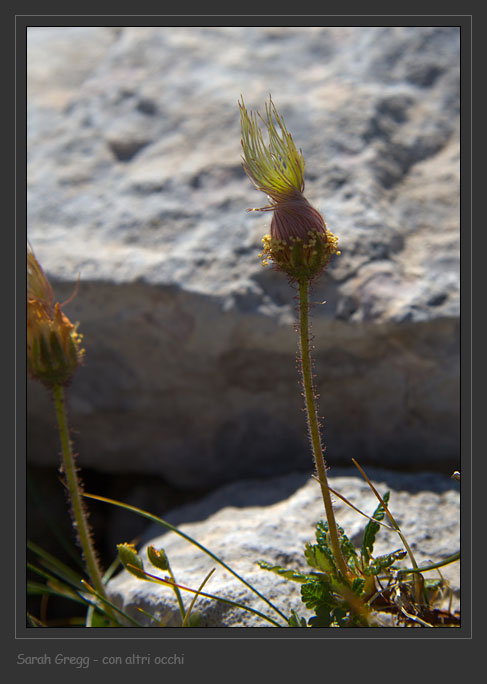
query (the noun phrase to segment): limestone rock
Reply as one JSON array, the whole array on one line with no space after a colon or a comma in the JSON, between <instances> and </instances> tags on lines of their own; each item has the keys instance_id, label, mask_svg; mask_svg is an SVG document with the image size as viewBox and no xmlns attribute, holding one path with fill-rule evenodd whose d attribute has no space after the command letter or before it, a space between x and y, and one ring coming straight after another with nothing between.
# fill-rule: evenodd
<instances>
[{"instance_id":1,"label":"limestone rock","mask_svg":"<svg viewBox=\"0 0 487 684\"><path fill-rule=\"evenodd\" d=\"M245 208L264 206L266 199L252 187L241 168L237 101L242 93L249 108L262 110L270 91L306 161L306 193L339 238L342 252L314 288L313 328L318 388L326 442L335 459L348 463L351 456L390 467L458 467L459 428L459 29L452 27L41 27L28 30L28 223L30 240L61 301L70 297L79 272L79 294L65 309L85 335L86 361L69 390L70 416L81 466L104 470L155 473L177 487L210 487L238 478L284 473L309 466L310 460L295 369L294 294L283 276L259 264L260 239L267 229L268 214L245 214ZM58 447L48 397L41 387L29 383L29 458L35 463L56 463Z\"/></svg>"},{"instance_id":2,"label":"limestone rock","mask_svg":"<svg viewBox=\"0 0 487 684\"><path fill-rule=\"evenodd\" d=\"M309 570L303 555L304 543L314 541L314 526L324 515L320 490L315 480L295 473L277 478L245 481L225 486L197 503L187 505L165 516L166 520L197 541L219 557L289 618L293 609L305 618L311 615L300 601L300 585L259 568L256 563L259 559L297 570ZM390 507L420 566L446 558L459 550L459 485L446 476L423 473L408 476L382 470L366 469L380 493L391 492ZM165 573L154 568L147 559L146 550L148 543L165 550L177 581L187 587L197 590L207 573L216 568L203 591L244 604L284 624L284 620L241 582L207 555L173 532L161 533L162 527L151 526L140 551L146 571L162 577ZM124 570L108 583L110 597L129 614L148 626L158 625L138 611L137 606L171 626L180 625L177 603L171 588L139 580ZM273 626L264 619L249 612L200 596L194 608L201 613L201 627L266 627ZM330 478L330 486L370 516L377 506L377 500L366 482L349 470ZM358 549L361 543L366 519L336 498L336 519ZM397 533L381 528L377 535L374 553L378 555L403 548ZM459 607L460 568L458 562L442 567L442 574L450 584L453 610ZM194 595L183 591L183 599L187 608ZM439 578L435 570L424 574L426 578ZM398 565L409 567L406 559ZM448 592L445 596L446 605L450 599Z\"/></svg>"}]
</instances>

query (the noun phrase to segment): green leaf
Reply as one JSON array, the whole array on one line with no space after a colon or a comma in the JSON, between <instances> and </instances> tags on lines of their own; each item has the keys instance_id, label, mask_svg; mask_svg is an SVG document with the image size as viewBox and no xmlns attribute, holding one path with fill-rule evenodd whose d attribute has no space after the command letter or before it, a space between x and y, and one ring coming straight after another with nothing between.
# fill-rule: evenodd
<instances>
[{"instance_id":1,"label":"green leaf","mask_svg":"<svg viewBox=\"0 0 487 684\"><path fill-rule=\"evenodd\" d=\"M357 568L358 562L358 556L353 544L345 533L342 527L337 524L337 529L339 536L340 547L345 560L353 568ZM316 538L319 546L323 551L328 550L332 558L334 558L328 540L328 523L323 521L319 521L316 526Z\"/></svg>"},{"instance_id":2,"label":"green leaf","mask_svg":"<svg viewBox=\"0 0 487 684\"><path fill-rule=\"evenodd\" d=\"M353 580L351 587L353 592L358 596L362 594L365 584L365 579L360 577L358 577Z\"/></svg>"},{"instance_id":3,"label":"green leaf","mask_svg":"<svg viewBox=\"0 0 487 684\"><path fill-rule=\"evenodd\" d=\"M376 535L380 528L380 526L377 522L369 521L365 529L361 550L361 554L364 566L368 566L372 554ZM374 520L381 521L383 520L385 514L385 510L381 503L379 504L372 517ZM391 492L387 491L382 498L387 506Z\"/></svg>"},{"instance_id":4,"label":"green leaf","mask_svg":"<svg viewBox=\"0 0 487 684\"><path fill-rule=\"evenodd\" d=\"M316 532L315 534L317 542L320 547L329 547L328 540L328 523L320 520L316 525Z\"/></svg>"},{"instance_id":5,"label":"green leaf","mask_svg":"<svg viewBox=\"0 0 487 684\"><path fill-rule=\"evenodd\" d=\"M273 572L287 579L301 583L307 582L313 579L312 575L304 573L291 569L287 569L283 567L277 565L273 565L265 561L256 561L260 568L268 571Z\"/></svg>"},{"instance_id":6,"label":"green leaf","mask_svg":"<svg viewBox=\"0 0 487 684\"><path fill-rule=\"evenodd\" d=\"M358 555L353 544L344 531L343 528L337 525L337 529L339 536L340 547L345 561L354 574L360 574L361 568ZM328 530L328 523L320 521L317 525L316 533L317 541L321 548L329 550L329 554L334 560L334 556L328 542L329 535ZM340 574L341 580L339 581L344 581L344 578Z\"/></svg>"},{"instance_id":7,"label":"green leaf","mask_svg":"<svg viewBox=\"0 0 487 684\"><path fill-rule=\"evenodd\" d=\"M309 626L313 628L330 627L333 621L333 616L331 610L326 606L319 606L316 610L316 615L310 618L308 622Z\"/></svg>"},{"instance_id":8,"label":"green leaf","mask_svg":"<svg viewBox=\"0 0 487 684\"><path fill-rule=\"evenodd\" d=\"M333 617L337 622L339 626L344 627L349 625L350 619L350 612L345 609L341 607L337 607L333 612Z\"/></svg>"},{"instance_id":9,"label":"green leaf","mask_svg":"<svg viewBox=\"0 0 487 684\"><path fill-rule=\"evenodd\" d=\"M93 627L100 628L112 627L113 625L110 620L110 619L106 614L102 614L95 609L91 618L89 627Z\"/></svg>"},{"instance_id":10,"label":"green leaf","mask_svg":"<svg viewBox=\"0 0 487 684\"><path fill-rule=\"evenodd\" d=\"M339 538L341 550L346 562L353 570L357 571L359 565L358 556L356 551L352 543L346 535L341 527L337 526L340 537Z\"/></svg>"},{"instance_id":11,"label":"green leaf","mask_svg":"<svg viewBox=\"0 0 487 684\"><path fill-rule=\"evenodd\" d=\"M292 614L288 621L289 626L291 627L306 628L307 626L306 619L303 617L299 617L295 610L292 610Z\"/></svg>"},{"instance_id":12,"label":"green leaf","mask_svg":"<svg viewBox=\"0 0 487 684\"><path fill-rule=\"evenodd\" d=\"M323 572L336 574L336 568L332 552L327 546L321 545L312 545L306 542L304 555L307 561L310 566Z\"/></svg>"},{"instance_id":13,"label":"green leaf","mask_svg":"<svg viewBox=\"0 0 487 684\"><path fill-rule=\"evenodd\" d=\"M316 576L313 581L302 585L301 590L301 599L308 609L313 610L315 615L308 620L309 627L352 626L368 626L361 615L356 614L340 594L340 589L332 579L328 580L322 576ZM362 592L365 581L361 578L356 578L352 584L352 590L359 596Z\"/></svg>"},{"instance_id":14,"label":"green leaf","mask_svg":"<svg viewBox=\"0 0 487 684\"><path fill-rule=\"evenodd\" d=\"M301 588L301 598L306 607L312 610L316 609L320 606L327 606L331 608L337 605L336 599L333 594L329 583L322 579L303 584Z\"/></svg>"},{"instance_id":15,"label":"green leaf","mask_svg":"<svg viewBox=\"0 0 487 684\"><path fill-rule=\"evenodd\" d=\"M380 556L379 556L372 561L368 567L364 570L365 574L377 575L382 571L390 567L398 560L400 560L406 556L407 552L403 550L396 550L394 552Z\"/></svg>"}]
</instances>

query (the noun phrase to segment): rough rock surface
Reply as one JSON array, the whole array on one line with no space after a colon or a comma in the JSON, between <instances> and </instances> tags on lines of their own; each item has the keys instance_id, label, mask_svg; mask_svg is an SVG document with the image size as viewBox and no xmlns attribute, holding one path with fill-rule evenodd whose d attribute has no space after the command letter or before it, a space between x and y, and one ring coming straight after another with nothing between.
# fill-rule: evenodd
<instances>
[{"instance_id":1,"label":"rough rock surface","mask_svg":"<svg viewBox=\"0 0 487 684\"><path fill-rule=\"evenodd\" d=\"M30 240L61 301L68 298L80 273L79 292L65 310L85 335L86 361L70 388L70 414L81 464L102 470L155 473L177 487L209 487L237 478L283 473L310 466L295 367L294 294L283 276L259 264L260 239L267 229L269 214L245 214L245 208L264 206L266 198L252 187L240 166L238 99L242 93L249 108L262 110L270 91L306 161L306 193L340 240L341 252L314 290L313 326L317 381L327 445L336 463L358 455L361 462L396 467L457 466L459 439L459 32L456 27L142 27L29 28L28 34L28 227ZM49 400L42 387L29 383L29 457L38 464L56 463L58 447Z\"/></svg>"},{"instance_id":2,"label":"rough rock surface","mask_svg":"<svg viewBox=\"0 0 487 684\"><path fill-rule=\"evenodd\" d=\"M300 600L300 585L258 568L255 561L262 560L300 570L309 569L303 555L304 543L314 541L314 526L323 516L323 503L317 482L301 474L291 474L274 479L245 481L225 486L199 502L182 507L165 516L166 520L210 550L259 591L289 618L292 608L303 616L311 616ZM446 558L459 550L459 485L445 476L424 473L407 476L381 470L367 469L379 493L391 492L390 507L420 566ZM153 526L146 535L146 542L140 550L146 571L164 577L166 573L157 570L147 561L146 548L149 543L165 549L177 582L196 590L211 569L216 568L203 591L249 606L283 623L282 619L264 602L221 566L187 541L171 532L161 533L161 526ZM108 584L110 596L118 605L147 626L157 625L138 611L138 606L155 617L167 621L167 626L177 626L179 617L177 603L171 588L139 580L124 570ZM201 626L239 627L246 626L269 627L270 623L253 614L201 596L194 608L201 613ZM349 471L330 479L330 485L370 516L377 506L377 500L365 481ZM335 507L337 518L356 547L360 547L366 520L337 498ZM378 555L402 548L401 541L394 532L380 528L373 553ZM459 606L460 563L456 562L441 569L453 592L452 606L455 611ZM186 608L194 596L183 591ZM439 578L435 570L424 574L431 579ZM404 567L409 567L408 560L399 563ZM446 605L450 597L445 594Z\"/></svg>"}]
</instances>

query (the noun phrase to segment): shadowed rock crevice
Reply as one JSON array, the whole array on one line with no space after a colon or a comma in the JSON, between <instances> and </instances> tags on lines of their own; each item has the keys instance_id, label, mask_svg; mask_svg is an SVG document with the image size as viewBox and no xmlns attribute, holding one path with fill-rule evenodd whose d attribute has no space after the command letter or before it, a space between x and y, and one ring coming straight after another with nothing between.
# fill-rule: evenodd
<instances>
[{"instance_id":1,"label":"shadowed rock crevice","mask_svg":"<svg viewBox=\"0 0 487 684\"><path fill-rule=\"evenodd\" d=\"M83 320L84 340L101 340L87 352L84 365L73 381L69 394L71 422L76 425L80 464L108 472L154 472L179 488L209 487L255 474L265 476L312 467L296 367L297 341L289 305L283 324L276 324L275 311L262 295L239 309L237 297L225 312L220 297L203 296L176 288L159 288L143 283L116 286L99 283L84 283L69 308L73 320ZM316 348L315 373L325 443L333 464L350 463L352 456L366 462L405 469L456 465L459 451L458 322L455 318L437 318L421 323L352 323L325 316L328 304L313 308L312 340ZM57 451L48 402L42 387L29 383L29 397L32 415L29 457L36 463L55 462ZM52 434L52 439L43 439L44 432Z\"/></svg>"}]
</instances>

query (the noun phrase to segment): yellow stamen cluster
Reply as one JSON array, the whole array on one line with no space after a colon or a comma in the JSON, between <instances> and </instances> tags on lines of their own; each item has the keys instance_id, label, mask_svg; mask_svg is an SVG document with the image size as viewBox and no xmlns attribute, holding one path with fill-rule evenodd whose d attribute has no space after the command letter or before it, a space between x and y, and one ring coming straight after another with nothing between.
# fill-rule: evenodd
<instances>
[{"instance_id":1,"label":"yellow stamen cluster","mask_svg":"<svg viewBox=\"0 0 487 684\"><path fill-rule=\"evenodd\" d=\"M32 377L39 380L49 387L67 384L78 366L82 363L85 350L81 348L82 336L62 311L59 303L55 303L51 287L30 246L29 245L27 254L27 368Z\"/></svg>"},{"instance_id":2,"label":"yellow stamen cluster","mask_svg":"<svg viewBox=\"0 0 487 684\"><path fill-rule=\"evenodd\" d=\"M326 266L333 254L339 255L338 244L338 238L326 229L325 235L320 231L309 231L307 242L301 238L291 237L289 242L273 238L269 233L262 238L263 249L260 255L264 266L268 265L270 260L280 270L285 272L296 280L311 279L319 275Z\"/></svg>"}]
</instances>

